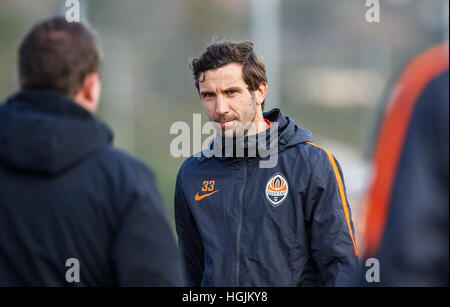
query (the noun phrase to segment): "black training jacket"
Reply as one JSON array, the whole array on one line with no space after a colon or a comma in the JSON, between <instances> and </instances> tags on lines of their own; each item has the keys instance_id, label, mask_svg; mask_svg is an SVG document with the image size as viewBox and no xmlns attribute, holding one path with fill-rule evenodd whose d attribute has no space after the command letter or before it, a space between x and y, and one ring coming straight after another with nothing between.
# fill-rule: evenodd
<instances>
[{"instance_id":1,"label":"black training jacket","mask_svg":"<svg viewBox=\"0 0 450 307\"><path fill-rule=\"evenodd\" d=\"M330 153L312 143L312 136L310 132L296 125L277 108L264 114L265 119L278 123L278 162L274 168L260 168L261 157L209 157L204 152L198 157L190 157L183 164L178 174L175 197L175 208L177 232L184 262L186 282L191 286L346 286L351 284L358 269L358 261L350 210L346 200L345 189L339 164Z\"/></svg>"},{"instance_id":2,"label":"black training jacket","mask_svg":"<svg viewBox=\"0 0 450 307\"><path fill-rule=\"evenodd\" d=\"M125 153L111 146L112 136L109 129L88 112L67 97L52 91L36 90L25 90L14 95L4 104L0 106L0 286L171 286L180 284L181 272L177 249L153 175L144 165ZM75 263L66 260L76 258L79 264L80 280L76 283Z\"/></svg>"}]
</instances>

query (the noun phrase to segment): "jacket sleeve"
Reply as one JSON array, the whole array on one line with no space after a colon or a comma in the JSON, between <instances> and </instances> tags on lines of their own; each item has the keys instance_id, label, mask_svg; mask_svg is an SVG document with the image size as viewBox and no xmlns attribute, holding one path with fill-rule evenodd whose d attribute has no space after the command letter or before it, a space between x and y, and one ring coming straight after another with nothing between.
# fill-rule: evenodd
<instances>
[{"instance_id":1,"label":"jacket sleeve","mask_svg":"<svg viewBox=\"0 0 450 307\"><path fill-rule=\"evenodd\" d=\"M137 175L141 186L145 187L145 191L136 191L130 194L125 214L123 215L113 248L113 261L119 286L181 286L181 264L175 240L171 229L169 225L162 199L158 190L154 179L150 172L146 171Z\"/></svg>"},{"instance_id":2,"label":"jacket sleeve","mask_svg":"<svg viewBox=\"0 0 450 307\"><path fill-rule=\"evenodd\" d=\"M181 169L177 178L176 188L174 201L175 203L175 211L176 229L178 237L178 242L181 253L184 266L184 277L186 286L197 287L201 286L204 269L204 249L200 234L193 216L188 207L185 197L181 180Z\"/></svg>"},{"instance_id":3,"label":"jacket sleeve","mask_svg":"<svg viewBox=\"0 0 450 307\"><path fill-rule=\"evenodd\" d=\"M395 174L395 182L393 183L387 210L386 222L380 244L374 256L379 259L380 267L380 283L372 283L368 285L395 286L448 286L449 278L449 188L449 77L448 71L430 82L419 97L410 121Z\"/></svg>"},{"instance_id":4,"label":"jacket sleeve","mask_svg":"<svg viewBox=\"0 0 450 307\"><path fill-rule=\"evenodd\" d=\"M350 208L348 205L342 173L339 164L329 152L321 151L320 156L312 170L307 195L306 210L307 230L310 236L310 248L312 256L318 267L320 278L320 282L322 286L347 286L354 285L355 276L357 276L359 267L358 261L356 244L353 236L354 232L351 217Z\"/></svg>"}]
</instances>

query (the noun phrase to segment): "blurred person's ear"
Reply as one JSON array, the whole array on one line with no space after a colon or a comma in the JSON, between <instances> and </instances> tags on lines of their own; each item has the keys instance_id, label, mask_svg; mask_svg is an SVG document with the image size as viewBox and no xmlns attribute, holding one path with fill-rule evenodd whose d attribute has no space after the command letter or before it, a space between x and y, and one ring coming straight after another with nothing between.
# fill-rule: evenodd
<instances>
[{"instance_id":1,"label":"blurred person's ear","mask_svg":"<svg viewBox=\"0 0 450 307\"><path fill-rule=\"evenodd\" d=\"M100 77L98 73L91 73L85 77L82 88L78 92L74 97L74 101L78 104L86 109L91 113L95 113L97 110L100 98L101 88L101 84Z\"/></svg>"},{"instance_id":2,"label":"blurred person's ear","mask_svg":"<svg viewBox=\"0 0 450 307\"><path fill-rule=\"evenodd\" d=\"M268 86L267 82L261 82L258 89L256 89L255 93L256 103L257 105L261 105L264 101L268 90Z\"/></svg>"}]
</instances>

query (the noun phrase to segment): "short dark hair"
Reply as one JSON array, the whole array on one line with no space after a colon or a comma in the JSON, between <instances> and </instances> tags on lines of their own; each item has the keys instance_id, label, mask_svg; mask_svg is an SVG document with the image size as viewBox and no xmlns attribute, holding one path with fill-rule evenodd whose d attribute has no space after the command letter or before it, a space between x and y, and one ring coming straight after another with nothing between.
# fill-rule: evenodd
<instances>
[{"instance_id":1,"label":"short dark hair","mask_svg":"<svg viewBox=\"0 0 450 307\"><path fill-rule=\"evenodd\" d=\"M23 38L19 48L18 66L20 77L20 86L24 89L50 89L58 91L70 96L75 95L82 87L84 79L88 74L98 72L101 59L101 52L100 48L97 44L94 32L85 25L78 22L67 22L64 17L54 17L36 24Z\"/></svg>"},{"instance_id":2,"label":"short dark hair","mask_svg":"<svg viewBox=\"0 0 450 307\"><path fill-rule=\"evenodd\" d=\"M202 74L207 70L219 68L232 63L237 63L242 65L242 70L243 78L248 87L249 91L253 91L257 90L262 82L267 82L267 78L265 69L265 65L263 61L254 51L254 44L250 41L235 42L231 41L220 41L212 43L206 47L206 51L198 57L193 59L190 64L190 68L193 74L197 91L199 91L199 84ZM264 101L261 108L264 110Z\"/></svg>"}]
</instances>

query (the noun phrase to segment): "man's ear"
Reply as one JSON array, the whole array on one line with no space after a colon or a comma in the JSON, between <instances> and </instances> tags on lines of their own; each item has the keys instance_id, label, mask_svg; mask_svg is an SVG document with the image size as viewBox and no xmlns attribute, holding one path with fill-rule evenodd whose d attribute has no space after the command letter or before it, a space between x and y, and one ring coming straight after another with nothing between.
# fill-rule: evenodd
<instances>
[{"instance_id":1,"label":"man's ear","mask_svg":"<svg viewBox=\"0 0 450 307\"><path fill-rule=\"evenodd\" d=\"M101 84L100 77L98 73L91 73L85 77L82 87L79 91L75 96L75 101L94 114L97 109L100 97L101 88Z\"/></svg>"},{"instance_id":2,"label":"man's ear","mask_svg":"<svg viewBox=\"0 0 450 307\"><path fill-rule=\"evenodd\" d=\"M261 105L264 101L266 97L268 89L268 85L267 82L261 82L258 89L255 92L256 103L257 105Z\"/></svg>"},{"instance_id":3,"label":"man's ear","mask_svg":"<svg viewBox=\"0 0 450 307\"><path fill-rule=\"evenodd\" d=\"M91 73L84 78L83 84L80 90L75 95L73 98L75 102L90 112L95 113L97 109L100 98L101 87L100 76L98 73Z\"/></svg>"},{"instance_id":4,"label":"man's ear","mask_svg":"<svg viewBox=\"0 0 450 307\"><path fill-rule=\"evenodd\" d=\"M89 102L93 103L97 103L99 99L100 79L99 74L97 73L92 73L88 75L87 75L84 81L83 88L83 94L86 100Z\"/></svg>"}]
</instances>

